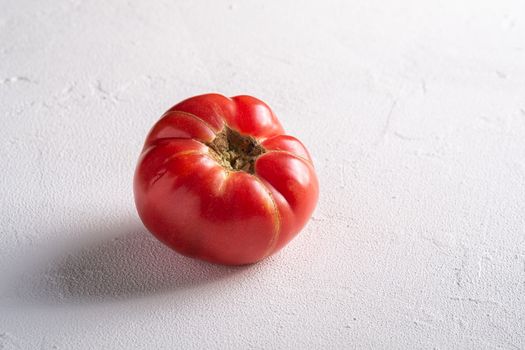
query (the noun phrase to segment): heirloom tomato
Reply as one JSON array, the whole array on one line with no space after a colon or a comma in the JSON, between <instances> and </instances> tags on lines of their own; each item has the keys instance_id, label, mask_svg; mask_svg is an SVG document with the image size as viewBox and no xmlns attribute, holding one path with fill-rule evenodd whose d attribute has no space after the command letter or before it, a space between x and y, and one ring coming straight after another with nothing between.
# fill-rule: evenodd
<instances>
[{"instance_id":1,"label":"heirloom tomato","mask_svg":"<svg viewBox=\"0 0 525 350\"><path fill-rule=\"evenodd\" d=\"M316 205L319 190L318 181L310 155L304 145L297 139L286 134L272 110L263 102L251 96L238 96L230 98L217 94L206 94L187 99L170 108L153 127L147 137L134 175L134 191L137 210L145 226L160 240L181 254L220 264L239 265L257 262L282 248L304 227Z\"/></svg>"}]
</instances>

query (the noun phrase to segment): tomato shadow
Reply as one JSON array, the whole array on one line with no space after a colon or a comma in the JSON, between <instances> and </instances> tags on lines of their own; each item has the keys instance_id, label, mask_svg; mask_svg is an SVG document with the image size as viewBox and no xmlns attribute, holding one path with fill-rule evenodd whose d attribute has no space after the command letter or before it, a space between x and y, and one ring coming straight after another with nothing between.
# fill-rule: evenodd
<instances>
[{"instance_id":1,"label":"tomato shadow","mask_svg":"<svg viewBox=\"0 0 525 350\"><path fill-rule=\"evenodd\" d=\"M112 237L102 241L91 243L86 247L75 249L66 249L64 253L45 262L40 262L38 267L34 267L18 286L16 294L23 297L26 301L36 301L47 304L89 302L99 302L140 297L162 293L175 293L182 290L200 287L206 284L215 282L245 270L250 267L236 267L216 265L189 258L178 254L158 241L139 224L122 227L93 229L82 232L83 237Z\"/></svg>"}]
</instances>

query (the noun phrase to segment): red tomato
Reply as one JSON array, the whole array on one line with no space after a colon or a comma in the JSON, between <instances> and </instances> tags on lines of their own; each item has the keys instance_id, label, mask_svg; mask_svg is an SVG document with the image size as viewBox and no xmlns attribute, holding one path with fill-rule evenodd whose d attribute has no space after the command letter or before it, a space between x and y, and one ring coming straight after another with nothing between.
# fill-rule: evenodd
<instances>
[{"instance_id":1,"label":"red tomato","mask_svg":"<svg viewBox=\"0 0 525 350\"><path fill-rule=\"evenodd\" d=\"M304 226L314 210L318 197L318 181L309 153L300 141L286 134L272 111L264 102L249 96L238 96L230 98L217 94L206 94L184 100L168 110L154 126L147 137L134 177L134 191L137 210L145 226L160 240L182 254L216 263L236 265L254 263L276 252L289 242Z\"/></svg>"}]
</instances>

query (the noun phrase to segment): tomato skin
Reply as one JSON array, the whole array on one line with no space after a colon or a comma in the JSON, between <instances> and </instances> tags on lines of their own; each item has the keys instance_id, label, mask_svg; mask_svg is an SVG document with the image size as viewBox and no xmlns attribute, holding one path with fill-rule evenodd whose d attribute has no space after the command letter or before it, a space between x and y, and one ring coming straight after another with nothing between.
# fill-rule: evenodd
<instances>
[{"instance_id":1,"label":"tomato skin","mask_svg":"<svg viewBox=\"0 0 525 350\"><path fill-rule=\"evenodd\" d=\"M265 103L251 96L238 96L230 98L217 94L206 94L187 99L170 108L153 127L146 139L134 176L134 190L136 206L140 217L146 227L160 240L181 254L215 263L237 265L254 263L276 252L289 242L304 226L311 216L318 199L319 185L310 155L300 141L289 135L284 135L284 130L275 115ZM226 126L245 136L251 136L264 147L265 152L256 158L253 173L225 169L212 156L208 145Z\"/></svg>"}]
</instances>

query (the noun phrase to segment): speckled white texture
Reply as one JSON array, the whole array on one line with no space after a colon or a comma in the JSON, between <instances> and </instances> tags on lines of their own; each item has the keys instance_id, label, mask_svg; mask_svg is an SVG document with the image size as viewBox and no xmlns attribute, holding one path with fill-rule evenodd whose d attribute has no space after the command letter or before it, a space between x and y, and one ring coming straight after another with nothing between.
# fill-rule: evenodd
<instances>
[{"instance_id":1,"label":"speckled white texture","mask_svg":"<svg viewBox=\"0 0 525 350\"><path fill-rule=\"evenodd\" d=\"M0 349L321 349L364 348L389 349L525 349L525 6L523 1L317 1L162 1L0 0L0 229ZM323 189L317 209L306 229L281 252L258 265L235 269L206 264L177 256L145 232L134 209L131 184L134 166L146 132L163 111L176 102L191 95L215 91L228 95L251 94L268 102L291 134L300 137L312 152Z\"/></svg>"}]
</instances>

